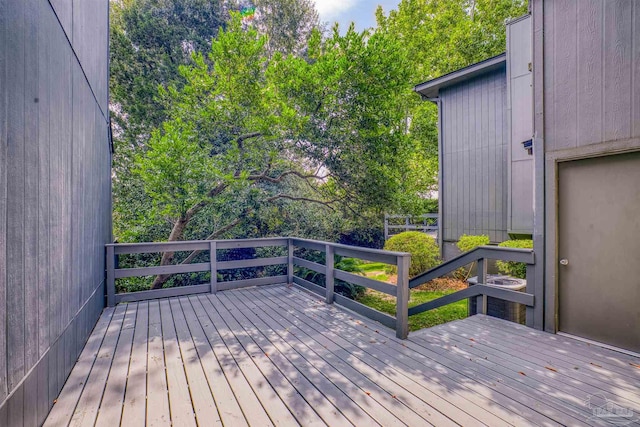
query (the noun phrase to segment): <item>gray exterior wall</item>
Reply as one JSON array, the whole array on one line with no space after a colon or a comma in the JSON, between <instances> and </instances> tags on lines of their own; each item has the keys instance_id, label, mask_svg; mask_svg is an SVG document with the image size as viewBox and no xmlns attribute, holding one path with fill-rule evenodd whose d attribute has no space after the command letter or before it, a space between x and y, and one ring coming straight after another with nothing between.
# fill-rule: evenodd
<instances>
[{"instance_id":1,"label":"gray exterior wall","mask_svg":"<svg viewBox=\"0 0 640 427\"><path fill-rule=\"evenodd\" d=\"M41 424L62 387L104 305L104 244L110 240L110 149L108 135L107 71L108 67L108 0L0 0L0 426L33 426Z\"/></svg>"},{"instance_id":2,"label":"gray exterior wall","mask_svg":"<svg viewBox=\"0 0 640 427\"><path fill-rule=\"evenodd\" d=\"M558 0L544 2L544 130L547 152L574 148L603 142L640 137L640 2L632 0Z\"/></svg>"},{"instance_id":3,"label":"gray exterior wall","mask_svg":"<svg viewBox=\"0 0 640 427\"><path fill-rule=\"evenodd\" d=\"M462 234L488 234L492 242L500 242L508 239L507 227L507 162L509 140L506 101L506 71L505 67L440 91L441 108L440 112L442 144L441 150L442 166L441 174L442 180L442 232L444 242L457 241Z\"/></svg>"},{"instance_id":4,"label":"gray exterior wall","mask_svg":"<svg viewBox=\"0 0 640 427\"><path fill-rule=\"evenodd\" d=\"M544 287L545 313L545 329L550 332L557 332L557 288L558 282L557 232L558 162L640 150L640 2L629 0L531 0L533 19L534 96L535 215L534 220L534 249L536 253L536 286Z\"/></svg>"},{"instance_id":5,"label":"gray exterior wall","mask_svg":"<svg viewBox=\"0 0 640 427\"><path fill-rule=\"evenodd\" d=\"M533 231L533 155L528 153L523 147L522 142L532 139L533 135L533 95L531 66L532 62L531 49L531 16L525 16L506 25L507 41L507 105L509 121L510 135L508 174L508 232L518 235L531 235Z\"/></svg>"}]
</instances>

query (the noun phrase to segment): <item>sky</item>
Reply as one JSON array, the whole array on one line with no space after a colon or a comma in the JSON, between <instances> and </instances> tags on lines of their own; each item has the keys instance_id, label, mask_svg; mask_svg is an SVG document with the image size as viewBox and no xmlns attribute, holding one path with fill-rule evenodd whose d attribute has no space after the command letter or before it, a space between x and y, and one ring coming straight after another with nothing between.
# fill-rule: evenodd
<instances>
[{"instance_id":1,"label":"sky","mask_svg":"<svg viewBox=\"0 0 640 427\"><path fill-rule=\"evenodd\" d=\"M336 20L338 22L342 33L346 30L351 22L355 22L355 27L357 31L361 31L367 28L375 26L375 12L378 5L382 6L386 16L389 11L396 8L400 0L315 0L316 6L322 22L329 22L330 28Z\"/></svg>"}]
</instances>

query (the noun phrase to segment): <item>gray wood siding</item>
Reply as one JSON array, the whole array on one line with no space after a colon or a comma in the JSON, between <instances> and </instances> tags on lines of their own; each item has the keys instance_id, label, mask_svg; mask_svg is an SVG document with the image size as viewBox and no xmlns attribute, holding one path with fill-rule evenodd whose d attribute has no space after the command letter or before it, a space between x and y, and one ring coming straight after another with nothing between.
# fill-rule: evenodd
<instances>
[{"instance_id":1,"label":"gray wood siding","mask_svg":"<svg viewBox=\"0 0 640 427\"><path fill-rule=\"evenodd\" d=\"M88 2L96 13L85 12L72 16L71 1L0 0L0 425L38 425L43 422L101 312L104 302L104 244L110 241L110 158L107 115L107 0ZM76 38L83 41L92 58L77 58L78 49L63 28L74 28Z\"/></svg>"},{"instance_id":2,"label":"gray wood siding","mask_svg":"<svg viewBox=\"0 0 640 427\"><path fill-rule=\"evenodd\" d=\"M545 2L544 23L544 71L545 147L547 151L575 148L592 144L640 137L640 2L629 0L558 0Z\"/></svg>"},{"instance_id":3,"label":"gray wood siding","mask_svg":"<svg viewBox=\"0 0 640 427\"><path fill-rule=\"evenodd\" d=\"M506 95L506 71L503 69L440 91L442 106L442 186L443 209L442 216L443 237L445 241L456 241L463 234L488 234L492 242L500 242L508 239L507 231L507 161L509 140L507 122Z\"/></svg>"}]
</instances>

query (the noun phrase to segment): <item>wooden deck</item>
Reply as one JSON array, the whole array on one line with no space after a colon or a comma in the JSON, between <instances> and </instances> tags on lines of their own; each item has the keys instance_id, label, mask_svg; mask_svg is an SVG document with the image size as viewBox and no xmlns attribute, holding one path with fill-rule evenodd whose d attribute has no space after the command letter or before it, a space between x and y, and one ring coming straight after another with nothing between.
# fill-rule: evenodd
<instances>
[{"instance_id":1,"label":"wooden deck","mask_svg":"<svg viewBox=\"0 0 640 427\"><path fill-rule=\"evenodd\" d=\"M335 306L328 305L300 288L278 285L125 304L105 310L46 422L50 426L137 426L146 425L203 426L332 425L392 426L449 425L607 425L603 417L594 417L594 409L611 401L627 411L629 424L640 424L640 359L481 315L409 334L409 340L398 340L392 330Z\"/></svg>"}]
</instances>

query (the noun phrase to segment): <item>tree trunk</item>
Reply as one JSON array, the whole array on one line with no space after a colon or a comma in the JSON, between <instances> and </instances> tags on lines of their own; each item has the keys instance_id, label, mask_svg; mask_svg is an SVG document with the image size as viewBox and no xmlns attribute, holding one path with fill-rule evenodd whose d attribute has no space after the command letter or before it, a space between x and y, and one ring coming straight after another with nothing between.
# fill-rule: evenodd
<instances>
[{"instance_id":1,"label":"tree trunk","mask_svg":"<svg viewBox=\"0 0 640 427\"><path fill-rule=\"evenodd\" d=\"M182 237L185 229L188 223L190 218L180 218L174 225L170 234L168 241L179 241ZM151 289L161 289L164 284L171 275L157 275L154 280ZM162 266L171 264L173 260L175 252L164 252L161 261L160 265Z\"/></svg>"}]
</instances>

